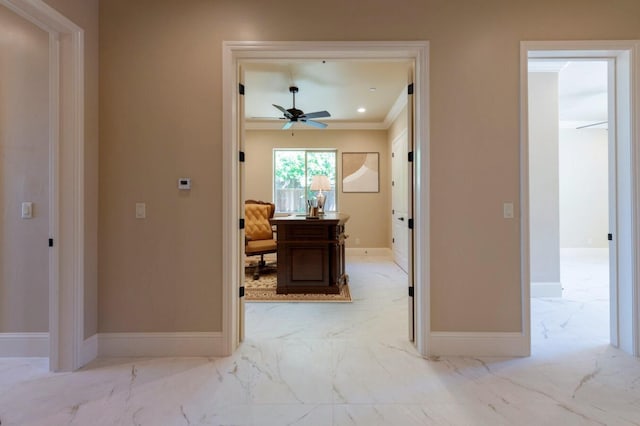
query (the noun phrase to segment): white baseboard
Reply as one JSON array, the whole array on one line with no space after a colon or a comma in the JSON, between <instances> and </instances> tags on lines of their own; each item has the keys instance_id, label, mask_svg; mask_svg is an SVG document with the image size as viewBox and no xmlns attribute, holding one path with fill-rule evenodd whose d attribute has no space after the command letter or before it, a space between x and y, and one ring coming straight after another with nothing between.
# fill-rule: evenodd
<instances>
[{"instance_id":1,"label":"white baseboard","mask_svg":"<svg viewBox=\"0 0 640 426\"><path fill-rule=\"evenodd\" d=\"M84 340L82 344L80 358L80 366L84 366L98 357L98 334L96 334Z\"/></svg>"},{"instance_id":2,"label":"white baseboard","mask_svg":"<svg viewBox=\"0 0 640 426\"><path fill-rule=\"evenodd\" d=\"M178 332L174 333L98 333L98 356L105 357L138 356L178 357L183 356L225 356L223 336L221 332Z\"/></svg>"},{"instance_id":3,"label":"white baseboard","mask_svg":"<svg viewBox=\"0 0 640 426\"><path fill-rule=\"evenodd\" d=\"M390 257L392 256L392 252L390 248L345 248L345 256L379 256Z\"/></svg>"},{"instance_id":4,"label":"white baseboard","mask_svg":"<svg viewBox=\"0 0 640 426\"><path fill-rule=\"evenodd\" d=\"M562 297L562 286L560 282L531 282L530 289L530 297Z\"/></svg>"},{"instance_id":5,"label":"white baseboard","mask_svg":"<svg viewBox=\"0 0 640 426\"><path fill-rule=\"evenodd\" d=\"M0 333L0 357L49 357L49 333Z\"/></svg>"},{"instance_id":6,"label":"white baseboard","mask_svg":"<svg viewBox=\"0 0 640 426\"><path fill-rule=\"evenodd\" d=\"M431 332L429 340L429 354L441 356L478 356L521 357L530 355L530 349L524 335L518 332Z\"/></svg>"}]
</instances>

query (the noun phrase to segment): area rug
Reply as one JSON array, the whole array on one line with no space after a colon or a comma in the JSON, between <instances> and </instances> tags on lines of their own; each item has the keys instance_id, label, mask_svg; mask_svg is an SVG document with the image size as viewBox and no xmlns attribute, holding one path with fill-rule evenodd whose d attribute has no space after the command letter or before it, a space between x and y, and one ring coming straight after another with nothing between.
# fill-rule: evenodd
<instances>
[{"instance_id":1,"label":"area rug","mask_svg":"<svg viewBox=\"0 0 640 426\"><path fill-rule=\"evenodd\" d=\"M245 301L250 302L338 302L347 303L352 302L348 284L343 286L340 294L276 294L277 278L277 273L275 268L270 267L262 271L258 280L254 280L252 276L254 268L250 267L245 268Z\"/></svg>"}]
</instances>

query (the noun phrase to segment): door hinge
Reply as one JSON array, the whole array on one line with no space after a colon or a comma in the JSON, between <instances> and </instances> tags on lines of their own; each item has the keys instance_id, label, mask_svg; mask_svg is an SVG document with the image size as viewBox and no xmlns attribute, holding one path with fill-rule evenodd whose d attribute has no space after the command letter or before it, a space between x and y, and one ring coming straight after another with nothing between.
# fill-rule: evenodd
<instances>
[{"instance_id":1,"label":"door hinge","mask_svg":"<svg viewBox=\"0 0 640 426\"><path fill-rule=\"evenodd\" d=\"M244 84L240 83L239 86L239 94L241 95L245 95L245 88Z\"/></svg>"},{"instance_id":2,"label":"door hinge","mask_svg":"<svg viewBox=\"0 0 640 426\"><path fill-rule=\"evenodd\" d=\"M54 242L53 238L49 238L48 241L48 247L52 247L54 246Z\"/></svg>"},{"instance_id":3,"label":"door hinge","mask_svg":"<svg viewBox=\"0 0 640 426\"><path fill-rule=\"evenodd\" d=\"M245 161L245 153L242 151L240 151L239 154L239 162L244 163Z\"/></svg>"},{"instance_id":4,"label":"door hinge","mask_svg":"<svg viewBox=\"0 0 640 426\"><path fill-rule=\"evenodd\" d=\"M411 286L409 287L408 288L408 293L409 297L414 297L414 288L415 287Z\"/></svg>"},{"instance_id":5,"label":"door hinge","mask_svg":"<svg viewBox=\"0 0 640 426\"><path fill-rule=\"evenodd\" d=\"M245 229L245 220L246 219L243 218L239 219L239 229Z\"/></svg>"},{"instance_id":6,"label":"door hinge","mask_svg":"<svg viewBox=\"0 0 640 426\"><path fill-rule=\"evenodd\" d=\"M245 296L245 288L246 287L242 286L240 287L239 288L239 297L241 298Z\"/></svg>"},{"instance_id":7,"label":"door hinge","mask_svg":"<svg viewBox=\"0 0 640 426\"><path fill-rule=\"evenodd\" d=\"M414 93L414 83L410 83L408 86L408 95L413 95Z\"/></svg>"},{"instance_id":8,"label":"door hinge","mask_svg":"<svg viewBox=\"0 0 640 426\"><path fill-rule=\"evenodd\" d=\"M392 243L395 243L395 238L392 238Z\"/></svg>"},{"instance_id":9,"label":"door hinge","mask_svg":"<svg viewBox=\"0 0 640 426\"><path fill-rule=\"evenodd\" d=\"M614 240L613 239L613 235L610 233L609 232L607 239L610 241Z\"/></svg>"},{"instance_id":10,"label":"door hinge","mask_svg":"<svg viewBox=\"0 0 640 426\"><path fill-rule=\"evenodd\" d=\"M409 162L413 162L414 157L413 152L413 151L409 152L408 153L408 160Z\"/></svg>"},{"instance_id":11,"label":"door hinge","mask_svg":"<svg viewBox=\"0 0 640 426\"><path fill-rule=\"evenodd\" d=\"M408 219L408 227L409 229L413 229L414 227L414 222L412 218L410 219Z\"/></svg>"}]
</instances>

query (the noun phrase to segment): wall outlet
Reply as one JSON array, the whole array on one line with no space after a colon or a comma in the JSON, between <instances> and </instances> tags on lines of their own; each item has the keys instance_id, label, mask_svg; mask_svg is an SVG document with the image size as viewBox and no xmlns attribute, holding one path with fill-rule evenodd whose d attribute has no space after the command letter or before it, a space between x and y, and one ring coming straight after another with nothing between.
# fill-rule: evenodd
<instances>
[{"instance_id":1,"label":"wall outlet","mask_svg":"<svg viewBox=\"0 0 640 426\"><path fill-rule=\"evenodd\" d=\"M356 245L360 245L360 240L357 236L355 239L355 243Z\"/></svg>"}]
</instances>

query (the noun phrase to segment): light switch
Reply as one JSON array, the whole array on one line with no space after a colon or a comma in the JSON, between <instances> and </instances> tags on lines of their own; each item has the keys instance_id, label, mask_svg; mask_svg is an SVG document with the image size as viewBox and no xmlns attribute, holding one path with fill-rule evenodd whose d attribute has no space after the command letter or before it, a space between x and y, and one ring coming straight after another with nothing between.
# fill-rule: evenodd
<instances>
[{"instance_id":1,"label":"light switch","mask_svg":"<svg viewBox=\"0 0 640 426\"><path fill-rule=\"evenodd\" d=\"M514 218L514 206L512 202L505 202L503 205L503 217L506 219L510 219Z\"/></svg>"},{"instance_id":2,"label":"light switch","mask_svg":"<svg viewBox=\"0 0 640 426\"><path fill-rule=\"evenodd\" d=\"M136 203L135 208L135 215L136 219L142 219L146 218L146 204L144 203Z\"/></svg>"},{"instance_id":3,"label":"light switch","mask_svg":"<svg viewBox=\"0 0 640 426\"><path fill-rule=\"evenodd\" d=\"M33 203L31 202L23 202L21 206L21 217L24 219L29 219L33 217Z\"/></svg>"}]
</instances>

